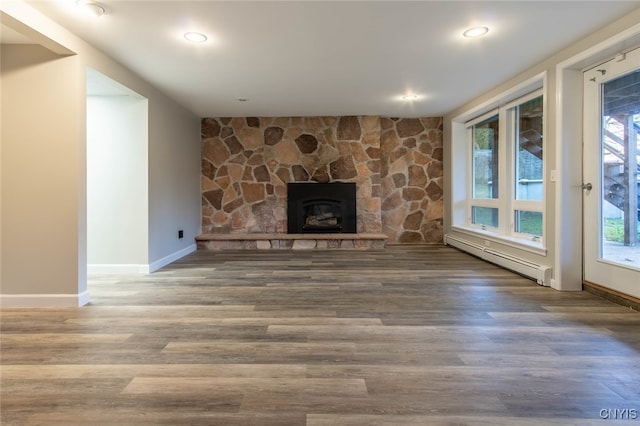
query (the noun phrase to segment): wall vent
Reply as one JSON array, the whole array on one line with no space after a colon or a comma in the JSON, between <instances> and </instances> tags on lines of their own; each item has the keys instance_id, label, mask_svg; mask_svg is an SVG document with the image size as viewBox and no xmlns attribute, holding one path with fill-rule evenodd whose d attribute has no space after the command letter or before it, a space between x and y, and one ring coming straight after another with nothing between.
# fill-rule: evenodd
<instances>
[{"instance_id":1,"label":"wall vent","mask_svg":"<svg viewBox=\"0 0 640 426\"><path fill-rule=\"evenodd\" d=\"M445 244L452 246L482 259L518 273L535 280L539 285L550 286L551 282L552 268L542 265L477 244L446 233L444 240Z\"/></svg>"}]
</instances>

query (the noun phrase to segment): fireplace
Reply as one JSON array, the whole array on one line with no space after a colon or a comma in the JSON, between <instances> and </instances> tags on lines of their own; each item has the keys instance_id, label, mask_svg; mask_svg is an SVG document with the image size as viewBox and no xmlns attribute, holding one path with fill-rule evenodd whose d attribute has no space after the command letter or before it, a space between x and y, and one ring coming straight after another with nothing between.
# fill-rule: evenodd
<instances>
[{"instance_id":1,"label":"fireplace","mask_svg":"<svg viewBox=\"0 0 640 426\"><path fill-rule=\"evenodd\" d=\"M356 216L356 183L347 183L337 182L335 183L288 183L287 204L288 208L287 212L288 234L317 233L357 233Z\"/></svg>"}]
</instances>

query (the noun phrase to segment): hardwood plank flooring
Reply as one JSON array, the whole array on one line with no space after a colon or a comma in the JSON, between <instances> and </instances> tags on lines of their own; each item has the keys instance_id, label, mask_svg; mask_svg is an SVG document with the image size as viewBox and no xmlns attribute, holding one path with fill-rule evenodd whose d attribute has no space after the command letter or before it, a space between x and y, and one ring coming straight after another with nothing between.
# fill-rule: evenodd
<instances>
[{"instance_id":1,"label":"hardwood plank flooring","mask_svg":"<svg viewBox=\"0 0 640 426\"><path fill-rule=\"evenodd\" d=\"M4 309L0 314L0 422L4 425L137 425L141 424L246 425L583 425L616 424L640 424L640 314L586 292L561 293L445 246L407 245L376 251L198 251L149 276L91 276L91 305L75 309Z\"/></svg>"}]
</instances>

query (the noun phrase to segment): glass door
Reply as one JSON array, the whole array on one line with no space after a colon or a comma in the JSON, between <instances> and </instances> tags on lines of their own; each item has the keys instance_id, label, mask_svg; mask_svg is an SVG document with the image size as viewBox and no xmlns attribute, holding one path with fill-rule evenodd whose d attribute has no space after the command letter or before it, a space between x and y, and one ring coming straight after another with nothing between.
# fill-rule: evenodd
<instances>
[{"instance_id":1,"label":"glass door","mask_svg":"<svg viewBox=\"0 0 640 426\"><path fill-rule=\"evenodd\" d=\"M584 215L584 280L640 298L640 230L639 226L640 212L639 206L640 168L640 48L613 58L613 60L584 72L584 181L583 185Z\"/></svg>"}]
</instances>

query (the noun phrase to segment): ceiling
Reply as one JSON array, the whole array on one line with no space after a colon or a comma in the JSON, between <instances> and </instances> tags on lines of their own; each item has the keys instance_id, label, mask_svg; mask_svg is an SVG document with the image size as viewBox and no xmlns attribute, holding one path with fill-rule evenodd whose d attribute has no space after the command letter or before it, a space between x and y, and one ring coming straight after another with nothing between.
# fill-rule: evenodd
<instances>
[{"instance_id":1,"label":"ceiling","mask_svg":"<svg viewBox=\"0 0 640 426\"><path fill-rule=\"evenodd\" d=\"M100 0L108 12L100 17L91 17L78 11L74 0L26 0L29 4L138 74L199 116L294 116L329 115L440 116L640 6L640 1L409 1L151 1ZM474 24L490 27L489 33L481 39L465 39L460 33ZM182 38L186 31L197 31L207 34L209 41L191 45ZM402 101L400 96L411 93L419 96L414 101Z\"/></svg>"}]
</instances>

